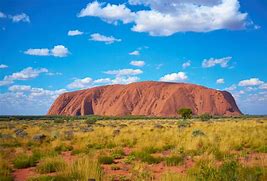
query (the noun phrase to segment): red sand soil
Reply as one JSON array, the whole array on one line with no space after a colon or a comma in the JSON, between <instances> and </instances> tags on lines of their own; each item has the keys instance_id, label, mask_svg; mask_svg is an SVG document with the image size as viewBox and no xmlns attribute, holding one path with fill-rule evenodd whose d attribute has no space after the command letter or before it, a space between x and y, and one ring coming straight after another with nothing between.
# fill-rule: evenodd
<instances>
[{"instance_id":1,"label":"red sand soil","mask_svg":"<svg viewBox=\"0 0 267 181\"><path fill-rule=\"evenodd\" d=\"M13 172L13 175L14 181L25 181L30 177L35 175L36 173L34 171L35 167L29 167L31 168L18 169Z\"/></svg>"}]
</instances>

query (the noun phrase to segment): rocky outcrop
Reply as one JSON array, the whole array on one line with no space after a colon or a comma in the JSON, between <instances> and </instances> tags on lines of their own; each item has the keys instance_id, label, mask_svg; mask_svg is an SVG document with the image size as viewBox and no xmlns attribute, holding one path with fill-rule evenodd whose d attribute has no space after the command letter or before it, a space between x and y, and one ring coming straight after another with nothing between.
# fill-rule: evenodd
<instances>
[{"instance_id":1,"label":"rocky outcrop","mask_svg":"<svg viewBox=\"0 0 267 181\"><path fill-rule=\"evenodd\" d=\"M88 115L92 114L97 115L118 116L133 115L158 116L164 116L169 117L176 116L178 108L186 107L191 108L195 115L200 115L204 113L208 113L212 115L221 115L225 116L238 115L242 114L236 104L235 100L229 92L216 90L193 84L179 83L155 82L139 82L126 85L111 85L96 87L78 91L66 93L59 96L48 111L48 115Z\"/></svg>"}]
</instances>

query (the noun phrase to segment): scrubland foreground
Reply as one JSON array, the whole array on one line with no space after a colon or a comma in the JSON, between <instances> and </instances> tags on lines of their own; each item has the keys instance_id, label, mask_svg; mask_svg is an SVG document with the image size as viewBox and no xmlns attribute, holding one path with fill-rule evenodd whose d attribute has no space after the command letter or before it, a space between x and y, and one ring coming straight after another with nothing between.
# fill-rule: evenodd
<instances>
[{"instance_id":1,"label":"scrubland foreground","mask_svg":"<svg viewBox=\"0 0 267 181\"><path fill-rule=\"evenodd\" d=\"M205 121L197 119L191 119L190 121L176 120L106 120L97 121L87 120L71 121L57 120L51 121L39 120L31 121L27 120L13 121L0 121L1 132L0 137L0 181L16 180L45 181L51 180L56 181L80 180L84 181L91 180L128 180L133 181L137 180L182 181L198 180L231 181L247 181L267 180L267 118L261 118L246 118L235 119L227 118Z\"/></svg>"}]
</instances>

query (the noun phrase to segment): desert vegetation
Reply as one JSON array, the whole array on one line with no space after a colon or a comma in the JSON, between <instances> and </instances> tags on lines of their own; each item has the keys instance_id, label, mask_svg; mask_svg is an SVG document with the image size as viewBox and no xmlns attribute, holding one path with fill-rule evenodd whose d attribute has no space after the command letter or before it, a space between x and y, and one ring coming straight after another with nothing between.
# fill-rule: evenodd
<instances>
[{"instance_id":1,"label":"desert vegetation","mask_svg":"<svg viewBox=\"0 0 267 181\"><path fill-rule=\"evenodd\" d=\"M2 117L0 123L0 180L28 180L32 181L55 180L104 180L157 180L161 181L190 180L227 180L236 181L240 180L255 181L267 180L267 117L245 117L227 118L213 117L206 114L199 117L182 119L176 118L170 119L166 118L130 117L121 118L113 117L97 117L93 116L83 117Z\"/></svg>"}]
</instances>

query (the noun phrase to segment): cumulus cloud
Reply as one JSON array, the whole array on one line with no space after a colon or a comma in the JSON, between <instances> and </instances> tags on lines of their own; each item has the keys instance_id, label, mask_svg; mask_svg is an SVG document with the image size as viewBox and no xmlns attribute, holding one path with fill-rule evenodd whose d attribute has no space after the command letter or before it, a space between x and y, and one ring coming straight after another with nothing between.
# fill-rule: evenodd
<instances>
[{"instance_id":1,"label":"cumulus cloud","mask_svg":"<svg viewBox=\"0 0 267 181\"><path fill-rule=\"evenodd\" d=\"M185 72L180 72L176 73L173 73L164 75L164 76L159 79L160 81L169 82L173 82L184 81L188 79L188 77Z\"/></svg>"},{"instance_id":2,"label":"cumulus cloud","mask_svg":"<svg viewBox=\"0 0 267 181\"><path fill-rule=\"evenodd\" d=\"M217 79L216 82L218 84L224 84L225 83L223 78L219 78L221 79Z\"/></svg>"},{"instance_id":3,"label":"cumulus cloud","mask_svg":"<svg viewBox=\"0 0 267 181\"><path fill-rule=\"evenodd\" d=\"M117 39L112 36L108 36L102 35L98 33L95 33L90 35L91 36L90 40L92 41L96 41L103 42L106 44L111 44L115 42L121 42L121 39Z\"/></svg>"},{"instance_id":4,"label":"cumulus cloud","mask_svg":"<svg viewBox=\"0 0 267 181\"><path fill-rule=\"evenodd\" d=\"M261 89L267 90L267 83L265 83L261 85L258 87Z\"/></svg>"},{"instance_id":5,"label":"cumulus cloud","mask_svg":"<svg viewBox=\"0 0 267 181\"><path fill-rule=\"evenodd\" d=\"M134 66L143 67L145 64L145 62L143 61L131 61L130 64Z\"/></svg>"},{"instance_id":6,"label":"cumulus cloud","mask_svg":"<svg viewBox=\"0 0 267 181\"><path fill-rule=\"evenodd\" d=\"M14 92L23 92L30 91L31 90L31 86L25 85L14 85L10 87L9 86L8 90Z\"/></svg>"},{"instance_id":7,"label":"cumulus cloud","mask_svg":"<svg viewBox=\"0 0 267 181\"><path fill-rule=\"evenodd\" d=\"M71 89L87 88L91 86L93 82L93 79L89 77L85 77L87 78L79 79L75 79L74 82L73 82L69 84L68 85L67 87Z\"/></svg>"},{"instance_id":8,"label":"cumulus cloud","mask_svg":"<svg viewBox=\"0 0 267 181\"><path fill-rule=\"evenodd\" d=\"M94 80L92 78L88 77L81 79L76 79L71 83L67 86L68 88L73 89L81 89L93 87L102 85L119 84L127 84L139 81L140 79L139 77L133 76L116 76L114 79L110 78L102 78Z\"/></svg>"},{"instance_id":9,"label":"cumulus cloud","mask_svg":"<svg viewBox=\"0 0 267 181\"><path fill-rule=\"evenodd\" d=\"M152 36L169 36L178 32L207 32L222 29L237 30L244 29L247 25L247 13L243 13L239 11L240 5L238 0L166 0L131 0L128 2L132 5L143 5L148 7L135 12L132 11L123 4L115 5L100 3L97 1L90 3L85 8L81 10L77 17L89 16L98 17L107 22L117 24L118 20L124 23L135 23L131 31L142 32L147 32Z\"/></svg>"},{"instance_id":10,"label":"cumulus cloud","mask_svg":"<svg viewBox=\"0 0 267 181\"><path fill-rule=\"evenodd\" d=\"M124 23L129 23L133 21L135 17L135 13L131 12L131 10L127 8L124 4L116 5L109 4L109 3L105 5L105 3L100 3L97 1L95 1L91 3L86 4L88 5L83 9L82 9L78 15L78 17L83 17L87 16L98 17L108 23L112 23L117 24L119 20L123 22Z\"/></svg>"},{"instance_id":11,"label":"cumulus cloud","mask_svg":"<svg viewBox=\"0 0 267 181\"><path fill-rule=\"evenodd\" d=\"M137 50L134 51L129 53L129 55L133 55L137 56L140 55L140 52Z\"/></svg>"},{"instance_id":12,"label":"cumulus cloud","mask_svg":"<svg viewBox=\"0 0 267 181\"><path fill-rule=\"evenodd\" d=\"M32 86L24 85L14 85L10 87L9 88L9 92L1 93L0 94L0 105L6 105L0 109L0 114L2 115L7 114L5 115L26 114L30 115L39 114L45 114L52 103L58 96L59 95L67 91L65 90L67 89L50 90L42 88L30 87Z\"/></svg>"},{"instance_id":13,"label":"cumulus cloud","mask_svg":"<svg viewBox=\"0 0 267 181\"><path fill-rule=\"evenodd\" d=\"M9 67L8 66L4 64L0 64L0 69L4 69Z\"/></svg>"},{"instance_id":14,"label":"cumulus cloud","mask_svg":"<svg viewBox=\"0 0 267 181\"><path fill-rule=\"evenodd\" d=\"M37 49L33 49L31 48L29 49L25 51L24 50L24 54L32 55L37 56L49 56L50 54L50 50L46 48Z\"/></svg>"},{"instance_id":15,"label":"cumulus cloud","mask_svg":"<svg viewBox=\"0 0 267 181\"><path fill-rule=\"evenodd\" d=\"M191 61L190 60L188 61L183 63L182 65L183 69L185 69L190 66L191 66Z\"/></svg>"},{"instance_id":16,"label":"cumulus cloud","mask_svg":"<svg viewBox=\"0 0 267 181\"><path fill-rule=\"evenodd\" d=\"M258 86L262 84L263 84L265 83L258 78L251 78L249 79L240 81L238 85L241 86Z\"/></svg>"},{"instance_id":17,"label":"cumulus cloud","mask_svg":"<svg viewBox=\"0 0 267 181\"><path fill-rule=\"evenodd\" d=\"M78 30L71 30L69 31L68 32L68 36L76 36L84 34L84 33Z\"/></svg>"},{"instance_id":18,"label":"cumulus cloud","mask_svg":"<svg viewBox=\"0 0 267 181\"><path fill-rule=\"evenodd\" d=\"M14 83L14 81L19 80L26 80L38 77L41 73L46 73L49 71L46 68L34 69L31 67L27 67L29 68L26 68L20 71L21 72L16 72L10 75L5 76L3 80L0 81L0 86L8 85Z\"/></svg>"},{"instance_id":19,"label":"cumulus cloud","mask_svg":"<svg viewBox=\"0 0 267 181\"><path fill-rule=\"evenodd\" d=\"M68 49L62 45L56 45L58 46L54 46L54 48L50 50L52 55L56 57L64 57L68 55L69 53Z\"/></svg>"},{"instance_id":20,"label":"cumulus cloud","mask_svg":"<svg viewBox=\"0 0 267 181\"><path fill-rule=\"evenodd\" d=\"M122 69L118 70L110 70L103 73L107 74L114 75L118 77L121 76L125 76L138 75L143 73L143 71L139 69Z\"/></svg>"},{"instance_id":21,"label":"cumulus cloud","mask_svg":"<svg viewBox=\"0 0 267 181\"><path fill-rule=\"evenodd\" d=\"M204 68L208 68L213 67L217 65L219 65L223 68L229 67L228 66L228 62L233 58L231 57L226 57L218 59L212 58L208 59L204 59L202 63L202 67Z\"/></svg>"},{"instance_id":22,"label":"cumulus cloud","mask_svg":"<svg viewBox=\"0 0 267 181\"><path fill-rule=\"evenodd\" d=\"M230 91L236 90L237 88L238 87L234 84L233 84L229 87L225 88L225 90Z\"/></svg>"},{"instance_id":23,"label":"cumulus cloud","mask_svg":"<svg viewBox=\"0 0 267 181\"><path fill-rule=\"evenodd\" d=\"M35 49L31 48L25 51L24 50L24 54L35 56L50 56L61 57L65 57L70 53L68 49L68 48L64 47L66 46L61 45L57 45L55 46L51 49L45 48L39 48Z\"/></svg>"}]
</instances>

